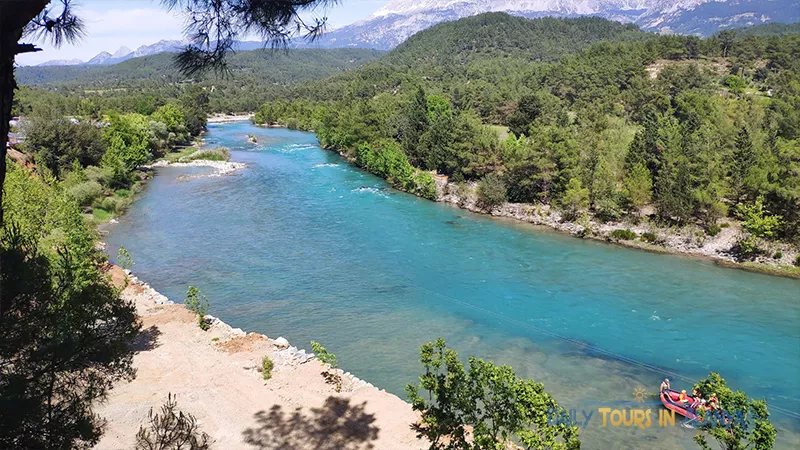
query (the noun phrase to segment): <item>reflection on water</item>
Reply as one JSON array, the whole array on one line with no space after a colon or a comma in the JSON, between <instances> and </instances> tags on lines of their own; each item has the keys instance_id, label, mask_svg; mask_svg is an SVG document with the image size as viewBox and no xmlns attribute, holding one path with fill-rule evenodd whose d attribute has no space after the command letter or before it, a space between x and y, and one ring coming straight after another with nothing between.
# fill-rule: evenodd
<instances>
[{"instance_id":1,"label":"reflection on water","mask_svg":"<svg viewBox=\"0 0 800 450\"><path fill-rule=\"evenodd\" d=\"M753 395L767 397L778 425L780 447L800 447L792 412L800 410L800 282L719 268L705 261L652 254L571 238L525 225L478 216L391 190L384 182L343 162L337 155L319 149L312 134L276 129L258 129L244 123L212 126L206 142L230 147L234 160L248 162L248 168L232 176L175 182L186 170L165 167L108 237L110 255L124 244L137 263L134 271L167 296L180 302L189 283L201 288L212 301L212 312L234 326L286 338L300 347L317 339L338 356L343 368L402 397L404 385L419 376L418 349L421 344L441 336L463 356L474 355L513 366L520 375L542 381L564 407L581 411L598 402L632 401L637 388L654 394L661 379L668 375L678 389L716 369L733 385ZM595 417L582 433L585 448L694 448L692 430L679 427L603 427ZM247 144L247 134L256 134L259 145ZM779 407L790 415L774 412Z\"/></svg>"}]
</instances>

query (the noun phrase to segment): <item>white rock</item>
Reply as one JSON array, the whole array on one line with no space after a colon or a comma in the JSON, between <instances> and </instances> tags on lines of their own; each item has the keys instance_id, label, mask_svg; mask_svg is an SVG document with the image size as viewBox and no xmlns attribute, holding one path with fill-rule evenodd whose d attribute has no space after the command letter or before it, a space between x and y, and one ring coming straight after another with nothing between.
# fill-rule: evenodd
<instances>
[{"instance_id":1,"label":"white rock","mask_svg":"<svg viewBox=\"0 0 800 450\"><path fill-rule=\"evenodd\" d=\"M285 348L289 347L289 341L282 337L278 337L278 338L274 340L275 347L276 346L280 348Z\"/></svg>"}]
</instances>

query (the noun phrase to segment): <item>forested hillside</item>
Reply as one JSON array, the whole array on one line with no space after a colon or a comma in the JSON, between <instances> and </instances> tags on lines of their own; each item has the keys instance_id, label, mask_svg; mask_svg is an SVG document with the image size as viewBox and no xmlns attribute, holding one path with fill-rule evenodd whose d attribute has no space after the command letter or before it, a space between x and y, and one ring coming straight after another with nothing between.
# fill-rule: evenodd
<instances>
[{"instance_id":1,"label":"forested hillside","mask_svg":"<svg viewBox=\"0 0 800 450\"><path fill-rule=\"evenodd\" d=\"M262 103L287 94L289 86L354 69L381 56L384 52L365 49L297 50L262 49L239 52L230 57L227 74L208 74L199 80L192 80L182 76L173 64L174 53L166 53L133 59L111 66L63 66L21 67L16 70L18 84L25 86L36 86L58 94L59 99L49 95L45 101L66 102L65 108L70 109L87 97L99 108L133 111L148 114L158 106L158 101L177 97L182 87L188 84L199 84L208 90L212 109L216 111L246 111L255 109ZM20 101L24 103L37 101L24 94L31 92L23 90ZM152 100L141 100L144 92Z\"/></svg>"},{"instance_id":2,"label":"forested hillside","mask_svg":"<svg viewBox=\"0 0 800 450\"><path fill-rule=\"evenodd\" d=\"M323 145L349 153L362 166L413 192L431 197L431 181L413 168L449 175L451 181L481 181L487 207L506 201L551 204L577 220L586 210L600 220L638 220L652 209L652 219L662 224L699 224L707 235L715 236L727 216L742 220L746 233L735 249L743 259L758 255L762 241L778 238L796 241L800 235L800 35L781 31L757 33L725 32L711 38L649 35L602 19L519 19L501 14L488 14L434 27L414 37L375 64L295 89L295 101L265 104L256 119L316 130ZM507 126L512 133L507 139L486 125Z\"/></svg>"}]
</instances>

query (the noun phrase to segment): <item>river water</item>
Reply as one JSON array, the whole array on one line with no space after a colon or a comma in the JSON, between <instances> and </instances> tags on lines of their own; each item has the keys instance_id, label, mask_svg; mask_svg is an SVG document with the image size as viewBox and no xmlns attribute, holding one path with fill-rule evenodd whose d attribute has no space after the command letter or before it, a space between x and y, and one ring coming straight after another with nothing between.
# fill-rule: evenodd
<instances>
[{"instance_id":1,"label":"river water","mask_svg":"<svg viewBox=\"0 0 800 450\"><path fill-rule=\"evenodd\" d=\"M420 344L443 336L462 356L473 355L513 366L519 375L542 381L563 407L594 414L581 432L584 448L697 448L691 441L694 431L678 425L659 426L655 415L650 428L603 425L598 409L612 402L634 402L624 408L644 406L654 398L634 394L639 389L654 394L665 375L679 390L715 369L733 386L768 400L779 432L779 447L800 447L800 281L717 267L711 262L686 257L659 255L575 238L523 224L473 214L393 190L384 181L347 164L336 154L320 149L314 134L235 123L209 126L206 145L223 145L232 149L232 160L248 163L247 168L225 177L184 177L209 173L210 169L161 168L134 205L106 237L111 256L124 244L136 262L133 272L169 298L181 303L188 285L198 286L211 300L211 313L233 326L275 337L284 336L295 346L310 348L309 340L317 340L338 356L342 368L404 398L404 387L421 373L417 355ZM259 144L248 144L246 134L256 134Z\"/></svg>"}]
</instances>

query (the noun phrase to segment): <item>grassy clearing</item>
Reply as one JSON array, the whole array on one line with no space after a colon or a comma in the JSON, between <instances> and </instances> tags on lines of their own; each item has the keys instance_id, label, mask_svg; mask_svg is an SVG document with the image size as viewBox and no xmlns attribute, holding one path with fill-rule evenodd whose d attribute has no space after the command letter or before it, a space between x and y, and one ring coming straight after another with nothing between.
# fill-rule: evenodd
<instances>
[{"instance_id":1,"label":"grassy clearing","mask_svg":"<svg viewBox=\"0 0 800 450\"><path fill-rule=\"evenodd\" d=\"M185 147L176 151L171 152L166 154L164 157L160 158L161 160L165 160L171 163L173 162L177 162L181 159L190 155L194 153L198 150L196 147L191 146L189 147Z\"/></svg>"},{"instance_id":2,"label":"grassy clearing","mask_svg":"<svg viewBox=\"0 0 800 450\"><path fill-rule=\"evenodd\" d=\"M186 156L179 158L179 162L188 162L198 160L223 161L228 161L230 158L230 151L224 147L215 147L217 148L204 149L198 150Z\"/></svg>"}]
</instances>

